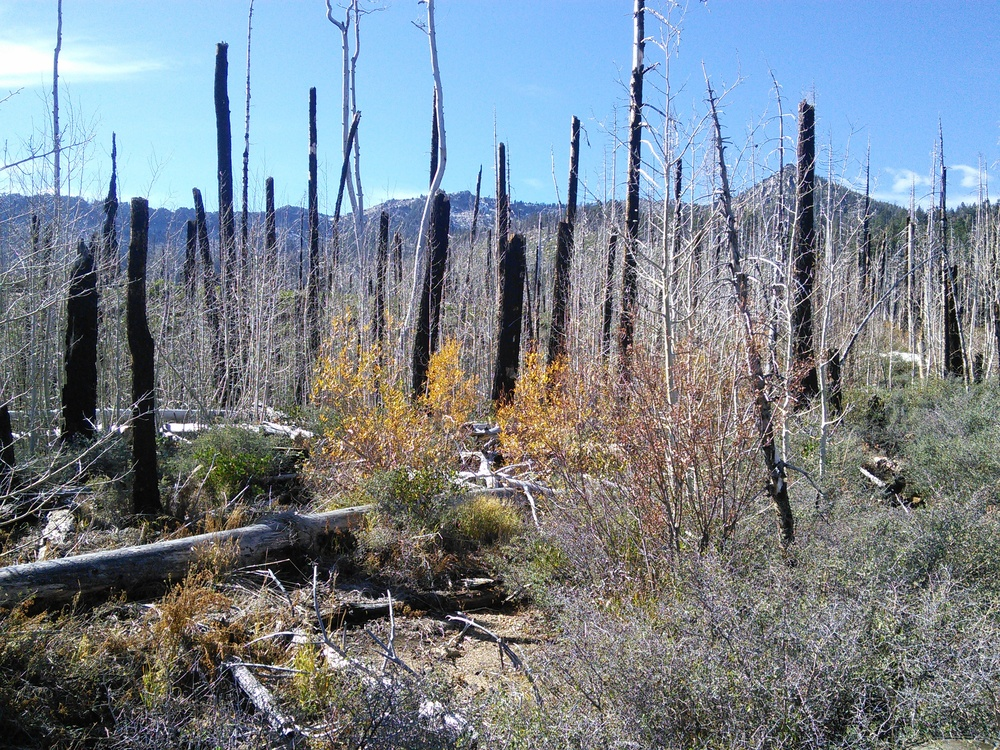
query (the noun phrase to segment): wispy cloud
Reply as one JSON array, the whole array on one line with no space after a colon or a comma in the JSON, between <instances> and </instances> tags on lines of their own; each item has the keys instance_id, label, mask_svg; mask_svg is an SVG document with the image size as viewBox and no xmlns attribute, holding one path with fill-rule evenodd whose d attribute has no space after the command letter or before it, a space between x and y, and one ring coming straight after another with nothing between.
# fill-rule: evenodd
<instances>
[{"instance_id":1,"label":"wispy cloud","mask_svg":"<svg viewBox=\"0 0 1000 750\"><path fill-rule=\"evenodd\" d=\"M925 208L929 206L932 198L932 177L927 173L922 174L906 168L885 168L883 172L888 181L878 180L872 195L875 199L905 206L909 206L911 189L917 205ZM963 203L969 204L979 201L980 179L988 186L992 176L986 171L981 172L979 168L961 164L948 165L949 178L948 183L948 207L956 207Z\"/></svg>"},{"instance_id":2,"label":"wispy cloud","mask_svg":"<svg viewBox=\"0 0 1000 750\"><path fill-rule=\"evenodd\" d=\"M130 59L118 49L64 43L59 60L60 77L71 83L115 80L165 68L162 62L149 59ZM51 41L16 40L0 38L0 87L8 88L33 85L51 78L53 62L53 45Z\"/></svg>"},{"instance_id":3,"label":"wispy cloud","mask_svg":"<svg viewBox=\"0 0 1000 750\"><path fill-rule=\"evenodd\" d=\"M951 176L957 171L961 174L960 185L963 188L978 190L981 175L980 169L966 165L958 164L954 165L948 165L948 170ZM953 181L949 178L949 184Z\"/></svg>"},{"instance_id":4,"label":"wispy cloud","mask_svg":"<svg viewBox=\"0 0 1000 750\"><path fill-rule=\"evenodd\" d=\"M920 174L908 169L902 169L886 168L885 171L890 177L892 181L891 188L891 193L909 196L911 188L918 192L922 188L931 186L931 178L925 174Z\"/></svg>"}]
</instances>

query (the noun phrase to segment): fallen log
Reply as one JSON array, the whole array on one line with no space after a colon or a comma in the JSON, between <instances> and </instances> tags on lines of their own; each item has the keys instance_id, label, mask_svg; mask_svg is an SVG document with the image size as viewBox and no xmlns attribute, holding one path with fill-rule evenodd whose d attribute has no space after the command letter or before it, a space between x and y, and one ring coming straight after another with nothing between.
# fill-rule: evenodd
<instances>
[{"instance_id":1,"label":"fallen log","mask_svg":"<svg viewBox=\"0 0 1000 750\"><path fill-rule=\"evenodd\" d=\"M357 506L319 514L282 514L246 527L136 546L0 568L0 606L9 607L31 597L37 605L56 605L69 602L79 595L87 596L111 590L133 592L161 582L181 580L195 561L214 546L231 545L233 550L232 564L237 567L262 563L291 549L315 549L331 532L352 527L370 510L370 506Z\"/></svg>"},{"instance_id":2,"label":"fallen log","mask_svg":"<svg viewBox=\"0 0 1000 750\"><path fill-rule=\"evenodd\" d=\"M448 591L398 592L390 597L341 601L336 602L331 609L323 614L324 620L331 623L336 628L346 625L358 625L373 620L389 617L390 607L397 616L403 614L407 609L430 612L445 613L464 612L486 608L495 608L504 605L508 598L506 592L495 586L493 579L480 579L489 583L470 585L463 590Z\"/></svg>"}]
</instances>

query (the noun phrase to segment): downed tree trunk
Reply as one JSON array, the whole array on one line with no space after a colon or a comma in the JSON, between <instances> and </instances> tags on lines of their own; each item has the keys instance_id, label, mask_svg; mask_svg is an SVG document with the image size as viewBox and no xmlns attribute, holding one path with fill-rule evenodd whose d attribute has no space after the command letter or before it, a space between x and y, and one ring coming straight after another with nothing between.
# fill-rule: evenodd
<instances>
[{"instance_id":1,"label":"downed tree trunk","mask_svg":"<svg viewBox=\"0 0 1000 750\"><path fill-rule=\"evenodd\" d=\"M194 561L208 549L225 544L234 544L234 567L260 563L280 552L295 548L307 549L316 547L322 538L331 532L353 526L368 512L370 506L357 506L314 515L284 514L247 527L114 550L102 551L63 558L0 568L0 606L12 606L29 597L34 597L35 603L48 605L66 603L78 595L88 595L110 590L135 591L156 583L183 578Z\"/></svg>"}]
</instances>

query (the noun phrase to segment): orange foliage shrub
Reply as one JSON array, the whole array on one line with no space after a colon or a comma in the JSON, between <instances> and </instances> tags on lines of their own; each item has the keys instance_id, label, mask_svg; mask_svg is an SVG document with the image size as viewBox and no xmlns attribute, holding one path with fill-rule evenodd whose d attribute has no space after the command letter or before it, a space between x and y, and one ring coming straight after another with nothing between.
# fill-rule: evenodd
<instances>
[{"instance_id":1,"label":"orange foliage shrub","mask_svg":"<svg viewBox=\"0 0 1000 750\"><path fill-rule=\"evenodd\" d=\"M480 404L475 382L460 368L458 343L448 340L430 360L427 395L412 401L400 382L390 379L381 365L378 351L357 351L348 346L333 352L328 346L321 356L315 372L312 399L319 408L319 417L324 437L319 450L315 451L310 467L312 476L332 483L331 489L351 489L360 478L388 468L410 468L426 470L453 465L456 454L453 438L457 427L469 419Z\"/></svg>"}]
</instances>

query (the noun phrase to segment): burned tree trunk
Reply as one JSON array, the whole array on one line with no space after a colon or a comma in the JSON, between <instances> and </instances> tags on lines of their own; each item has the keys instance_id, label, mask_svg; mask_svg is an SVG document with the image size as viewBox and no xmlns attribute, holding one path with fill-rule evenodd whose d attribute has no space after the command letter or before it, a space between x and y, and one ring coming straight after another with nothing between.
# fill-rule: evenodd
<instances>
[{"instance_id":1,"label":"burned tree trunk","mask_svg":"<svg viewBox=\"0 0 1000 750\"><path fill-rule=\"evenodd\" d=\"M219 254L222 279L222 295L226 373L221 388L223 406L230 406L235 400L238 380L239 340L236 300L236 285L238 265L235 232L234 203L234 184L232 158L232 141L228 87L228 45L220 42L217 46L214 87L214 93L217 134L217 151L219 206Z\"/></svg>"},{"instance_id":2,"label":"burned tree trunk","mask_svg":"<svg viewBox=\"0 0 1000 750\"><path fill-rule=\"evenodd\" d=\"M570 275L573 247L573 225L567 221L560 221L558 225L555 276L553 296L553 310L550 331L547 361L550 365L566 356L566 342L567 312L570 289Z\"/></svg>"},{"instance_id":3,"label":"burned tree trunk","mask_svg":"<svg viewBox=\"0 0 1000 750\"><path fill-rule=\"evenodd\" d=\"M306 307L307 335L307 351L306 372L313 363L318 353L320 345L320 337L319 286L320 282L319 263L320 248L319 243L317 125L316 116L317 106L316 87L309 89L309 143L308 166L308 244L309 266L307 280L307 302ZM303 373L303 385L306 377Z\"/></svg>"},{"instance_id":4,"label":"burned tree trunk","mask_svg":"<svg viewBox=\"0 0 1000 750\"><path fill-rule=\"evenodd\" d=\"M399 231L395 231L393 238L393 258L394 282L397 286L402 283L403 273L402 254L403 256L403 240Z\"/></svg>"},{"instance_id":5,"label":"burned tree trunk","mask_svg":"<svg viewBox=\"0 0 1000 750\"><path fill-rule=\"evenodd\" d=\"M502 291L504 284L505 260L510 230L510 214L509 197L507 191L507 172L505 143L498 144L497 167L496 200L497 268L498 290Z\"/></svg>"},{"instance_id":6,"label":"burned tree trunk","mask_svg":"<svg viewBox=\"0 0 1000 750\"><path fill-rule=\"evenodd\" d=\"M197 222L194 220L187 220L186 228L185 259L183 269L184 286L189 300L193 301L196 293L197 259Z\"/></svg>"},{"instance_id":7,"label":"burned tree trunk","mask_svg":"<svg viewBox=\"0 0 1000 750\"><path fill-rule=\"evenodd\" d=\"M0 494L6 494L10 489L12 483L13 471L16 465L16 459L13 445L14 441L11 422L7 403L0 403Z\"/></svg>"},{"instance_id":8,"label":"burned tree trunk","mask_svg":"<svg viewBox=\"0 0 1000 750\"><path fill-rule=\"evenodd\" d=\"M386 315L386 294L388 266L389 218L389 213L383 210L380 215L380 220L377 241L376 266L376 282L374 306L372 326L375 342L380 352L385 351Z\"/></svg>"},{"instance_id":9,"label":"burned tree trunk","mask_svg":"<svg viewBox=\"0 0 1000 750\"><path fill-rule=\"evenodd\" d=\"M214 87L214 96L217 131L217 150L219 205L220 261L223 279L223 284L227 291L231 288L236 273L236 255L234 209L231 122L230 117L230 103L228 93L228 44L220 42L217 46Z\"/></svg>"},{"instance_id":10,"label":"burned tree trunk","mask_svg":"<svg viewBox=\"0 0 1000 750\"><path fill-rule=\"evenodd\" d=\"M613 314L614 310L614 277L618 236L616 232L612 231L609 237L608 246L607 271L603 309L602 342L601 350L603 359L606 361L611 355Z\"/></svg>"},{"instance_id":11,"label":"burned tree trunk","mask_svg":"<svg viewBox=\"0 0 1000 750\"><path fill-rule=\"evenodd\" d=\"M797 190L793 252L791 321L793 377L799 380L797 385L803 397L810 397L818 394L818 381L813 342L812 297L815 275L815 252L814 199L815 167L815 107L804 100L799 105L799 134L797 156Z\"/></svg>"},{"instance_id":12,"label":"burned tree trunk","mask_svg":"<svg viewBox=\"0 0 1000 750\"><path fill-rule=\"evenodd\" d=\"M224 340L219 318L219 308L216 290L217 280L214 264L211 254L206 215L202 195L199 189L193 187L193 198L195 207L197 238L202 266L206 316L212 336L212 348L213 364L216 382L219 390L216 395L224 404L225 400L223 391L226 375Z\"/></svg>"},{"instance_id":13,"label":"burned tree trunk","mask_svg":"<svg viewBox=\"0 0 1000 750\"><path fill-rule=\"evenodd\" d=\"M963 379L965 372L963 350L959 314L956 299L958 272L958 266L950 263L948 224L946 209L946 179L947 171L944 161L942 148L940 207L941 249L944 304L944 349L945 375Z\"/></svg>"},{"instance_id":14,"label":"burned tree trunk","mask_svg":"<svg viewBox=\"0 0 1000 750\"><path fill-rule=\"evenodd\" d=\"M127 300L127 337L132 360L132 391L133 413L131 422L133 483L132 490L132 509L136 515L154 515L161 512L157 466L154 386L154 343L148 326L146 308L146 273L148 234L148 202L142 198L133 198L131 202L131 238L129 250Z\"/></svg>"},{"instance_id":15,"label":"burned tree trunk","mask_svg":"<svg viewBox=\"0 0 1000 750\"><path fill-rule=\"evenodd\" d=\"M626 240L623 258L623 274L621 312L618 336L619 350L619 375L626 381L630 376L631 360L635 322L638 309L638 277L637 254L639 215L644 62L644 0L635 0L633 58L630 93L630 113L626 202Z\"/></svg>"},{"instance_id":16,"label":"burned tree trunk","mask_svg":"<svg viewBox=\"0 0 1000 750\"><path fill-rule=\"evenodd\" d=\"M497 349L491 397L494 403L501 403L510 399L515 389L519 365L519 361L525 276L526 272L525 239L522 234L514 234L506 245L503 276L503 286L501 290L501 315L497 341Z\"/></svg>"},{"instance_id":17,"label":"burned tree trunk","mask_svg":"<svg viewBox=\"0 0 1000 750\"><path fill-rule=\"evenodd\" d=\"M69 289L69 298L67 302L67 325L65 339L65 370L66 378L62 392L63 430L59 440L66 442L78 438L89 439L93 437L96 419L97 385L98 309L99 301L94 253L97 246L96 241L89 249L81 239L78 250L79 256L73 269Z\"/></svg>"},{"instance_id":18,"label":"burned tree trunk","mask_svg":"<svg viewBox=\"0 0 1000 750\"><path fill-rule=\"evenodd\" d=\"M277 261L277 240L275 214L274 183L273 177L267 177L265 181L265 251L266 263L272 263Z\"/></svg>"},{"instance_id":19,"label":"burned tree trunk","mask_svg":"<svg viewBox=\"0 0 1000 750\"><path fill-rule=\"evenodd\" d=\"M573 115L571 123L571 146L566 216L565 221L559 223L557 233L557 249L553 301L553 308L548 351L548 363L551 364L566 356L566 339L570 290L570 276L574 244L574 225L577 205L579 158L580 120Z\"/></svg>"},{"instance_id":20,"label":"burned tree trunk","mask_svg":"<svg viewBox=\"0 0 1000 750\"><path fill-rule=\"evenodd\" d=\"M119 271L119 244L116 227L116 219L119 203L117 195L117 159L116 136L113 132L111 154L112 170L108 192L103 205L104 217L101 234L102 239L100 259L98 261L98 272L105 274L105 278L117 276Z\"/></svg>"},{"instance_id":21,"label":"burned tree trunk","mask_svg":"<svg viewBox=\"0 0 1000 750\"><path fill-rule=\"evenodd\" d=\"M450 201L446 194L440 191L434 196L428 238L428 251L430 259L424 279L414 338L411 366L412 374L412 395L415 400L426 394L427 371L431 355L437 350L439 336L440 316L448 249L448 235L450 224Z\"/></svg>"},{"instance_id":22,"label":"burned tree trunk","mask_svg":"<svg viewBox=\"0 0 1000 750\"><path fill-rule=\"evenodd\" d=\"M350 160L351 146L356 139L360 118L360 112L356 112L353 117L348 136L340 178L338 192L334 210L333 227L333 247L331 261L331 269L339 263L339 248L340 244L339 224L345 187L350 188Z\"/></svg>"}]
</instances>

